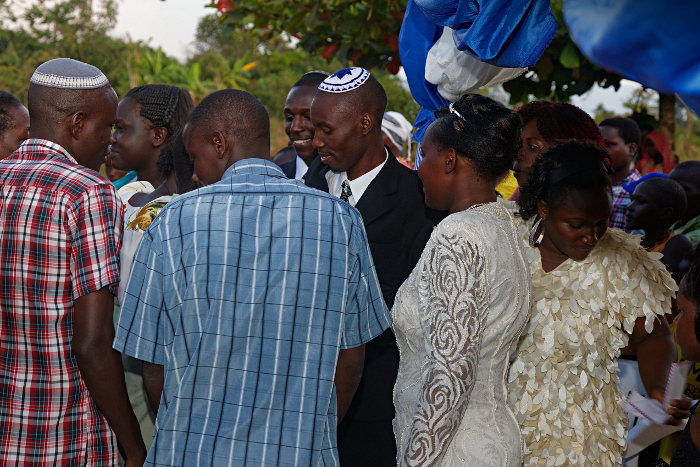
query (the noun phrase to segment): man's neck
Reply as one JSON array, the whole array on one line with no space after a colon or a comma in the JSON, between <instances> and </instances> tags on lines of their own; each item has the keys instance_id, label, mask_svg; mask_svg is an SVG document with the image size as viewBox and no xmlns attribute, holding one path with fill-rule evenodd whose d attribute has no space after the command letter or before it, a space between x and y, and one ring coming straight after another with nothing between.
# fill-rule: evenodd
<instances>
[{"instance_id":1,"label":"man's neck","mask_svg":"<svg viewBox=\"0 0 700 467\"><path fill-rule=\"evenodd\" d=\"M371 171L383 163L387 157L386 151L383 144L369 148L353 167L349 169L346 173L348 180L352 181Z\"/></svg>"},{"instance_id":2,"label":"man's neck","mask_svg":"<svg viewBox=\"0 0 700 467\"><path fill-rule=\"evenodd\" d=\"M644 229L643 243L645 248L648 249L654 247L658 241L665 237L669 232L669 225L660 225Z\"/></svg>"},{"instance_id":3,"label":"man's neck","mask_svg":"<svg viewBox=\"0 0 700 467\"><path fill-rule=\"evenodd\" d=\"M613 186L619 185L630 175L631 171L629 164L621 169L615 170L611 176L611 181Z\"/></svg>"},{"instance_id":4,"label":"man's neck","mask_svg":"<svg viewBox=\"0 0 700 467\"><path fill-rule=\"evenodd\" d=\"M45 140L60 146L74 158L75 158L72 149L69 144L69 140L64 140L64 138L58 137L58 135L39 129L35 131L30 130L28 137L28 139L38 139Z\"/></svg>"}]
</instances>

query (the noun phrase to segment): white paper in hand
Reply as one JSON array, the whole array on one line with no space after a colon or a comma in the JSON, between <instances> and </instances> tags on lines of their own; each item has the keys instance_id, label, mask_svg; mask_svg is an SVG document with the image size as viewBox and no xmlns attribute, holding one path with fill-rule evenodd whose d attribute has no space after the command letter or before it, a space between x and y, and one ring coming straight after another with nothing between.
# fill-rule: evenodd
<instances>
[{"instance_id":1,"label":"white paper in hand","mask_svg":"<svg viewBox=\"0 0 700 467\"><path fill-rule=\"evenodd\" d=\"M628 395L625 401L623 408L625 412L632 414L638 417L652 422L658 424L666 424L671 417L666 412L666 408L658 401L654 399L648 399L641 395L635 388Z\"/></svg>"},{"instance_id":2,"label":"white paper in hand","mask_svg":"<svg viewBox=\"0 0 700 467\"><path fill-rule=\"evenodd\" d=\"M670 421L671 417L666 411L670 406L670 401L681 398L684 390L688 373L693 362L673 363L668 379L664 397L665 404L662 404L658 401L654 399L648 399L643 396L633 389L627 397L623 409L629 413L657 424L666 424Z\"/></svg>"}]
</instances>

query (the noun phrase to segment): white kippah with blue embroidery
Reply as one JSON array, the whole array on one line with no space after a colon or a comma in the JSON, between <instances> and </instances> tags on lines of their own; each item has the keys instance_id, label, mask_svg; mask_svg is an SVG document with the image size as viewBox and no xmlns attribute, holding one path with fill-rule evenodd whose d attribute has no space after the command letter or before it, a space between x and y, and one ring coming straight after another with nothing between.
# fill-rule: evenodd
<instances>
[{"instance_id":1,"label":"white kippah with blue embroidery","mask_svg":"<svg viewBox=\"0 0 700 467\"><path fill-rule=\"evenodd\" d=\"M107 77L97 68L89 64L68 58L58 58L46 62L39 66L35 71L30 80L31 83L48 87L70 89L95 89L109 84Z\"/></svg>"},{"instance_id":2,"label":"white kippah with blue embroidery","mask_svg":"<svg viewBox=\"0 0 700 467\"><path fill-rule=\"evenodd\" d=\"M324 91L334 93L344 93L356 89L369 79L370 74L366 69L359 67L352 67L350 68L345 68L338 71L326 79L320 84L318 89Z\"/></svg>"}]
</instances>

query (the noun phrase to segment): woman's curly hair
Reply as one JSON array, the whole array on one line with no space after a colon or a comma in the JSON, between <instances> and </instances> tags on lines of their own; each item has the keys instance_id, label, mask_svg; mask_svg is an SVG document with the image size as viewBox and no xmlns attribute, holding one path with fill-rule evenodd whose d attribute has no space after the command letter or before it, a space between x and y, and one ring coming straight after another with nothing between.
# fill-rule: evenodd
<instances>
[{"instance_id":1,"label":"woman's curly hair","mask_svg":"<svg viewBox=\"0 0 700 467\"><path fill-rule=\"evenodd\" d=\"M492 99L478 94L466 94L451 106L459 115L451 111L449 107L444 107L435 111L436 121L430 126L430 136L440 150L452 148L459 155L472 161L479 176L485 180L496 179L511 168L518 155L522 142L521 134L522 122L518 114Z\"/></svg>"},{"instance_id":2,"label":"woman's curly hair","mask_svg":"<svg viewBox=\"0 0 700 467\"><path fill-rule=\"evenodd\" d=\"M538 157L531 168L529 177L521 189L519 201L519 213L524 219L528 220L537 214L537 205L541 199L551 208L567 200L571 192L581 192L601 190L611 191L610 169L611 163L608 152L597 144L587 141L569 140L556 143ZM549 178L554 171L568 161L574 159L585 159L602 162L607 170L587 170L566 178L551 187L547 187Z\"/></svg>"},{"instance_id":3,"label":"woman's curly hair","mask_svg":"<svg viewBox=\"0 0 700 467\"><path fill-rule=\"evenodd\" d=\"M598 126L592 118L583 110L573 105L566 103L558 103L547 101L535 101L524 105L517 109L517 113L521 116L524 125L530 121L535 119L538 132L546 142L572 139L596 142L604 149L606 145Z\"/></svg>"}]
</instances>

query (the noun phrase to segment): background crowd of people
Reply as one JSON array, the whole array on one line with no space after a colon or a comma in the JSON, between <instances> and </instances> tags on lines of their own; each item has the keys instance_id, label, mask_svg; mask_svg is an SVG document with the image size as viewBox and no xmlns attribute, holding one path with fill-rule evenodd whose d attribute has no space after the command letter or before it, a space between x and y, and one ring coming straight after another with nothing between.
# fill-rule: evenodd
<instances>
[{"instance_id":1,"label":"background crowd of people","mask_svg":"<svg viewBox=\"0 0 700 467\"><path fill-rule=\"evenodd\" d=\"M673 164L664 132L653 131L644 137L632 118L614 117L599 123L571 104L534 101L513 110L484 95L467 94L437 111L420 144L423 159L416 171L398 159L412 153L411 125L399 112L387 112L387 96L381 84L365 68L307 72L289 89L283 113L289 145L271 160L269 113L255 97L239 89L214 92L195 105L188 91L169 85L141 85L118 97L99 68L70 59L55 59L38 66L29 85L27 110L14 96L0 92L0 315L0 465L118 465L119 454L127 465L212 465L469 466L622 465L628 427L636 422L623 411L624 395L635 386L663 404L669 371L679 359L700 360L700 161ZM675 466L700 465L700 417L691 417L685 428L644 452L655 463L660 456ZM669 402L670 425L688 420L700 391L698 364L688 376L687 396Z\"/></svg>"}]
</instances>

